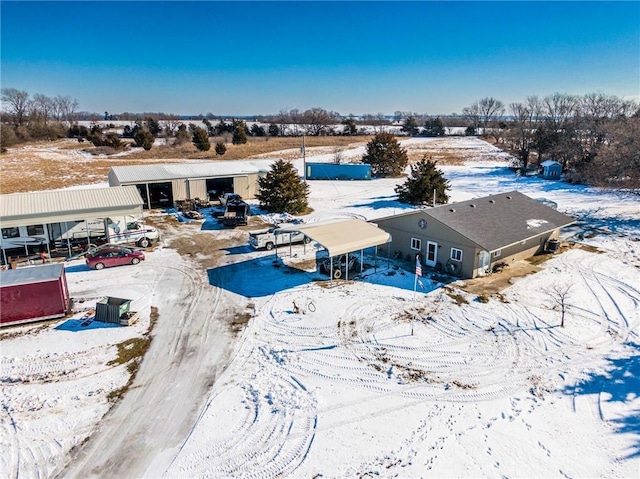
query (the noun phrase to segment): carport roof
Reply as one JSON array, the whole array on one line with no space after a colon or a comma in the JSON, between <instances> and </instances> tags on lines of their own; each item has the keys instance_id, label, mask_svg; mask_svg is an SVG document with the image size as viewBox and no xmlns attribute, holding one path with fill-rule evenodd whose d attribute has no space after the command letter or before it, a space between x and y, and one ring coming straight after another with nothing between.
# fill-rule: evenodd
<instances>
[{"instance_id":1,"label":"carport roof","mask_svg":"<svg viewBox=\"0 0 640 479\"><path fill-rule=\"evenodd\" d=\"M386 243L391 242L391 235L385 231L372 224L360 219L345 219L327 220L304 224L288 224L281 226L276 230L276 234L282 232L300 231L326 248L330 256L335 256L364 249Z\"/></svg>"},{"instance_id":2,"label":"carport roof","mask_svg":"<svg viewBox=\"0 0 640 479\"><path fill-rule=\"evenodd\" d=\"M54 190L0 195L0 222L3 227L11 227L97 218L112 215L142 215L142 209L143 201L135 185L118 187L82 189Z\"/></svg>"}]
</instances>

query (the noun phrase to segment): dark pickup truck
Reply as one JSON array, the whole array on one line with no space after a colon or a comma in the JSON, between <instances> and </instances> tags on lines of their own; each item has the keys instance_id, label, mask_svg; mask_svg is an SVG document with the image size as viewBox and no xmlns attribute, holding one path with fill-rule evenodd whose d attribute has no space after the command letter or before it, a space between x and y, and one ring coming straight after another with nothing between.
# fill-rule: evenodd
<instances>
[{"instance_id":1,"label":"dark pickup truck","mask_svg":"<svg viewBox=\"0 0 640 479\"><path fill-rule=\"evenodd\" d=\"M248 204L241 200L227 200L225 211L222 220L222 221L225 226L230 226L234 227L236 226L247 225L247 219L250 208Z\"/></svg>"}]
</instances>

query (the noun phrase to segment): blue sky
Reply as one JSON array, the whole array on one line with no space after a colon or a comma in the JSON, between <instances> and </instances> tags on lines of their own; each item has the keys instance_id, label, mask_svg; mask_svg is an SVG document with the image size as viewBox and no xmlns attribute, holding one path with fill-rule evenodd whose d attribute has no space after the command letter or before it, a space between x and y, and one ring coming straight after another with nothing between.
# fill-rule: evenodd
<instances>
[{"instance_id":1,"label":"blue sky","mask_svg":"<svg viewBox=\"0 0 640 479\"><path fill-rule=\"evenodd\" d=\"M434 114L458 112L476 100L490 95L508 104L534 94L599 92L640 99L640 2L366 2L245 2L197 1L193 2L1 1L1 85L35 93L68 95L79 100L79 110L95 112L163 112L181 114L207 113L244 115L276 113L283 109L320 107L344 114L391 113L397 110Z\"/></svg>"}]
</instances>

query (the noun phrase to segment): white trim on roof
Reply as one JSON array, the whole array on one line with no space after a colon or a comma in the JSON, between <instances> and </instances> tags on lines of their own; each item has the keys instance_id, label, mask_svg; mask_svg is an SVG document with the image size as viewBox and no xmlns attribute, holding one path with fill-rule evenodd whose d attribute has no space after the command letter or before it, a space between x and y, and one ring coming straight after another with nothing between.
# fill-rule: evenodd
<instances>
[{"instance_id":1,"label":"white trim on roof","mask_svg":"<svg viewBox=\"0 0 640 479\"><path fill-rule=\"evenodd\" d=\"M300 231L326 248L330 256L335 256L360 250L387 243L391 241L391 235L387 232L370 223L360 219L336 219L304 224L287 224L276 229L276 234L283 232Z\"/></svg>"},{"instance_id":2,"label":"white trim on roof","mask_svg":"<svg viewBox=\"0 0 640 479\"><path fill-rule=\"evenodd\" d=\"M177 179L208 178L238 176L244 176L268 171L275 160L261 160L215 161L192 163L150 164L138 165L114 166L110 168L109 176L110 184L124 184L169 181Z\"/></svg>"}]
</instances>

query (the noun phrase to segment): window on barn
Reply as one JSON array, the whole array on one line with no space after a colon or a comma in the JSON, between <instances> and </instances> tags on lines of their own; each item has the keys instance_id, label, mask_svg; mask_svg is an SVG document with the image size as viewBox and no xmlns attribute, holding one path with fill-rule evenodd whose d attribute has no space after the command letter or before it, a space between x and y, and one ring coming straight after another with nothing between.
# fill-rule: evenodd
<instances>
[{"instance_id":1,"label":"window on barn","mask_svg":"<svg viewBox=\"0 0 640 479\"><path fill-rule=\"evenodd\" d=\"M421 251L421 239L415 238L411 238L411 249L417 251Z\"/></svg>"},{"instance_id":2,"label":"window on barn","mask_svg":"<svg viewBox=\"0 0 640 479\"><path fill-rule=\"evenodd\" d=\"M462 257L463 251L460 249L455 248L451 248L451 254L450 258L455 261L462 261Z\"/></svg>"},{"instance_id":3,"label":"window on barn","mask_svg":"<svg viewBox=\"0 0 640 479\"><path fill-rule=\"evenodd\" d=\"M27 226L27 231L28 235L40 235L44 234L44 226L42 225L29 225L31 226Z\"/></svg>"},{"instance_id":4,"label":"window on barn","mask_svg":"<svg viewBox=\"0 0 640 479\"><path fill-rule=\"evenodd\" d=\"M14 228L2 228L2 237L5 238L15 238L20 237L19 231L17 227L12 227Z\"/></svg>"},{"instance_id":5,"label":"window on barn","mask_svg":"<svg viewBox=\"0 0 640 479\"><path fill-rule=\"evenodd\" d=\"M500 257L501 255L501 250L497 250L493 252L493 257L496 258Z\"/></svg>"}]
</instances>

